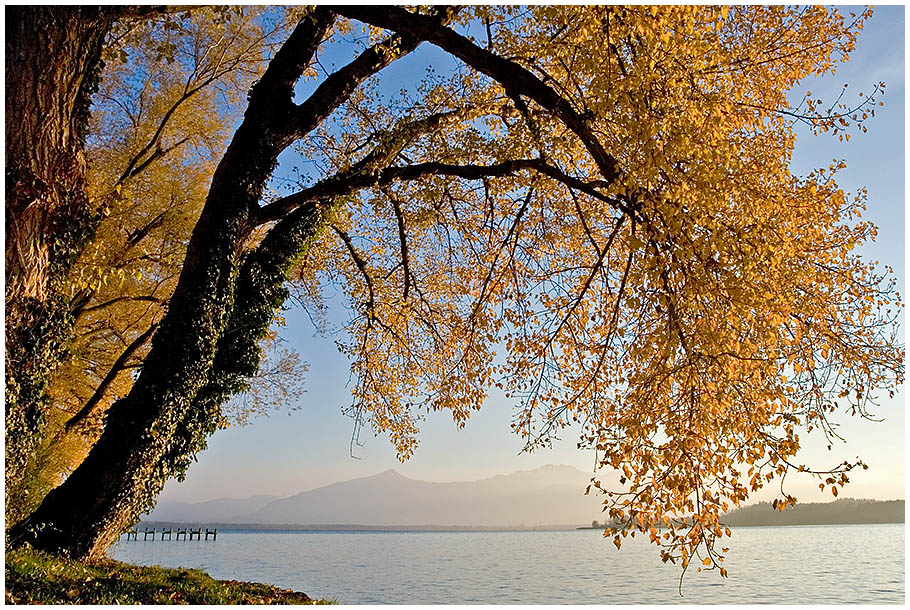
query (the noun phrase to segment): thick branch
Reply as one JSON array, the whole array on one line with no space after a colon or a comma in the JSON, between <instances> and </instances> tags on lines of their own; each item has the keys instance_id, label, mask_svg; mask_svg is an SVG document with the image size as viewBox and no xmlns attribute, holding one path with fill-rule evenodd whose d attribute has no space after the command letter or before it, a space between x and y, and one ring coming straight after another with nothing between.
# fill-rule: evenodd
<instances>
[{"instance_id":1,"label":"thick branch","mask_svg":"<svg viewBox=\"0 0 910 610\"><path fill-rule=\"evenodd\" d=\"M339 107L362 82L396 60L412 52L423 41L409 36L394 35L372 46L342 68L327 77L307 99L298 106L295 115L294 128L299 138L308 133ZM438 7L428 19L441 26L449 21L459 9L458 7Z\"/></svg>"},{"instance_id":2,"label":"thick branch","mask_svg":"<svg viewBox=\"0 0 910 610\"><path fill-rule=\"evenodd\" d=\"M518 64L477 46L467 38L429 18L397 7L352 5L331 8L342 15L430 42L457 57L476 70L498 81L510 96L525 95L552 112L579 137L591 155L605 180L611 182L619 176L620 171L614 158L608 154L593 133L586 117L575 111L571 104L532 73Z\"/></svg>"},{"instance_id":3,"label":"thick branch","mask_svg":"<svg viewBox=\"0 0 910 610\"><path fill-rule=\"evenodd\" d=\"M348 169L337 173L302 191L280 199L259 209L258 220L259 224L277 220L304 203L320 199L333 199L339 196L351 193L362 188L378 184L377 179L393 160L415 139L424 134L437 129L446 122L463 116L463 109L449 112L436 113L424 118L398 125L390 133L380 136L380 143L363 158Z\"/></svg>"},{"instance_id":4,"label":"thick branch","mask_svg":"<svg viewBox=\"0 0 910 610\"><path fill-rule=\"evenodd\" d=\"M271 106L274 102L291 103L294 86L307 66L324 34L334 20L333 16L324 9L318 7L303 18L312 22L311 27L297 27L275 56L265 73L250 92L250 108L257 106Z\"/></svg>"},{"instance_id":5,"label":"thick branch","mask_svg":"<svg viewBox=\"0 0 910 610\"><path fill-rule=\"evenodd\" d=\"M129 359L151 336L157 328L158 324L154 324L127 346L112 366L93 394L79 411L65 423L65 430L68 432L75 426L89 416L105 395L109 387L114 381L119 373L126 368L126 364Z\"/></svg>"},{"instance_id":6,"label":"thick branch","mask_svg":"<svg viewBox=\"0 0 910 610\"><path fill-rule=\"evenodd\" d=\"M160 304L164 302L162 299L148 295L139 295L137 296L123 296L117 297L90 307L83 307L77 312L77 316L108 307L117 303L125 301L142 301Z\"/></svg>"},{"instance_id":7,"label":"thick branch","mask_svg":"<svg viewBox=\"0 0 910 610\"><path fill-rule=\"evenodd\" d=\"M156 133L152 141L131 159L127 167L118 179L117 184L122 184L127 180L137 175L158 159L163 157L188 141L190 137L183 137L173 145L163 149L160 144L160 133ZM154 144L156 146L155 150L143 161L140 164L140 160ZM164 125L164 121L159 129L163 129Z\"/></svg>"},{"instance_id":8,"label":"thick branch","mask_svg":"<svg viewBox=\"0 0 910 610\"><path fill-rule=\"evenodd\" d=\"M429 162L400 167L389 167L377 172L364 172L359 164L328 179L319 182L308 188L277 200L263 207L260 214L260 223L277 220L297 207L316 199L343 196L363 188L387 185L397 181L413 180L432 175L459 177L468 180L480 180L485 178L509 176L523 170L535 170L568 186L606 203L630 215L632 211L623 203L602 193L592 184L566 174L561 170L539 159L518 159L490 165L465 164L460 165L437 162Z\"/></svg>"},{"instance_id":9,"label":"thick branch","mask_svg":"<svg viewBox=\"0 0 910 610\"><path fill-rule=\"evenodd\" d=\"M161 212L140 228L128 232L126 243L126 250L133 247L148 236L149 233L163 224L165 217L165 212Z\"/></svg>"}]
</instances>

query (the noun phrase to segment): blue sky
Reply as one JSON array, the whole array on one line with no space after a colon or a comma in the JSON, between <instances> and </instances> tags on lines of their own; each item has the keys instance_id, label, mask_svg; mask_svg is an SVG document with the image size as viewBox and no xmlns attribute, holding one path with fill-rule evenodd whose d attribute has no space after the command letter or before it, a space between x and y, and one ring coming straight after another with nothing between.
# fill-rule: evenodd
<instances>
[{"instance_id":1,"label":"blue sky","mask_svg":"<svg viewBox=\"0 0 910 610\"><path fill-rule=\"evenodd\" d=\"M588 473L593 468L593 455L576 449L574 432L566 431L553 449L522 455L522 441L510 432L513 404L493 389L482 410L472 416L464 430L458 430L445 414L431 414L422 427L418 452L406 463L399 463L387 438L366 432L350 457L353 422L340 412L350 400L348 363L337 351L331 338L318 336L305 312L292 309L286 313L287 326L281 333L309 365L305 392L297 410L254 419L250 425L216 432L183 483L170 480L160 498L175 501L199 501L220 497L245 497L256 494L290 495L339 480L371 475L393 467L408 477L436 481L471 480L554 463L572 465ZM848 167L839 174L839 184L850 193L865 185L868 191L867 217L879 226L877 243L863 249L863 255L893 266L904 295L905 193L904 6L880 6L868 22L850 62L840 65L834 75L804 84L791 99L808 89L821 99L834 99L845 83L849 83L847 99L856 101L859 90L869 94L877 82L886 81L885 106L876 110L876 117L867 123L868 132L843 143L828 135L815 136L801 132L793 160L794 174L804 174L835 159L844 159ZM857 497L904 498L905 433L904 394L900 393L892 400L884 399L875 413L885 421L876 423L842 415L840 432L848 441L828 451L822 438L803 434L803 463L828 467L859 455L871 468L854 475L842 495ZM391 71L403 75L431 61L439 71L454 63L434 49L424 46L410 59L393 66ZM821 496L815 482L790 475L787 487L802 501L826 501L832 496ZM340 301L330 317L344 316ZM774 490L767 490L755 498L770 499ZM400 79L389 73L397 88Z\"/></svg>"}]
</instances>

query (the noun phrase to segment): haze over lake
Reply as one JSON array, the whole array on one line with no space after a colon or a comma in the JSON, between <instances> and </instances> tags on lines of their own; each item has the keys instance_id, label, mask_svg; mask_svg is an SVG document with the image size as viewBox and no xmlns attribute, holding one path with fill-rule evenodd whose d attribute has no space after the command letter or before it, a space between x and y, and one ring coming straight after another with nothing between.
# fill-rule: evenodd
<instances>
[{"instance_id":1,"label":"haze over lake","mask_svg":"<svg viewBox=\"0 0 910 610\"><path fill-rule=\"evenodd\" d=\"M661 563L656 548L640 538L626 540L620 552L596 530L503 532L219 532L217 541L119 541L108 553L114 559L141 564L206 569L214 578L262 581L305 592L313 597L334 599L347 604L625 604L666 603L705 604L746 603L795 604L899 604L905 601L903 524L735 528L726 562L730 578L690 569L685 578L682 599L677 592L679 569Z\"/></svg>"},{"instance_id":2,"label":"haze over lake","mask_svg":"<svg viewBox=\"0 0 910 610\"><path fill-rule=\"evenodd\" d=\"M108 552L112 558L133 563L204 569L216 578L261 581L346 603L428 604L497 603L604 603L617 604L660 603L901 603L904 599L904 523L774 527L734 527L733 536L720 545L731 547L726 563L730 578L689 569L680 599L678 591L679 569L660 562L658 549L640 538L626 539L620 552L595 529L573 529L605 518L601 511L603 496L582 495L590 476L572 466L549 466L468 482L434 483L408 478L393 470L304 491L290 497L258 496L193 503L162 502L145 521L220 524L217 541L120 541ZM903 501L872 503L844 499L830 504L802 504L787 517L853 520L903 520ZM741 523L781 516L767 505L757 505L739 513ZM426 531L447 526L501 528L497 531ZM504 531L511 527L540 528L544 531ZM237 524L255 524L269 531L254 531ZM280 524L301 524L295 529L286 529ZM369 527L399 529L380 532ZM540 527L562 525L562 530Z\"/></svg>"}]
</instances>

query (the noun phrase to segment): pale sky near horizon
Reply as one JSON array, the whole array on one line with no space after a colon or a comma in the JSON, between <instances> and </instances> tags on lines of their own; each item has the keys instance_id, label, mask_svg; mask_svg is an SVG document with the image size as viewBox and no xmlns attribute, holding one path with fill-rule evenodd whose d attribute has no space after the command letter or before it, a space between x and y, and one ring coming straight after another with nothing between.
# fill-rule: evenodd
<instances>
[{"instance_id":1,"label":"pale sky near horizon","mask_svg":"<svg viewBox=\"0 0 910 610\"><path fill-rule=\"evenodd\" d=\"M249 425L216 432L189 471L185 483L168 482L160 499L194 502L223 497L246 497L257 494L287 496L337 481L370 475L392 468L411 478L434 481L470 480L552 464L568 464L590 473L594 456L575 448L576 434L567 430L552 450L520 455L522 441L510 431L512 404L494 389L480 412L473 415L465 429L458 431L446 414L430 414L423 424L418 450L408 462L400 464L387 437L363 433L364 445L350 454L352 421L341 414L341 407L349 402L348 363L336 349L331 337L314 336L314 329L305 312L294 310L286 312L287 326L280 332L310 366L299 410L257 418ZM806 82L791 99L807 89L826 100L835 98L845 82L850 84L845 100L856 100L857 91L871 92L876 82L886 81L885 107L876 109L876 117L867 123L868 132L843 143L827 134L815 137L801 131L793 161L794 173L803 175L836 159L845 159L848 168L840 173L839 184L850 193L865 185L868 191L867 217L880 227L877 242L863 250L863 254L894 267L902 296L905 283L905 193L904 6L879 6L863 32L850 61L820 82ZM859 455L871 468L852 475L841 496L889 499L905 497L905 441L904 392L889 401L886 397L875 412L884 422L870 422L847 416L839 417L847 444L836 444L830 453L816 435L800 434L804 447L801 461L817 466L832 466ZM822 496L813 480L788 476L788 490L802 501L826 501L832 499L830 492ZM414 65L403 61L392 67L402 75L424 61L452 61L425 44L415 54ZM773 488L754 496L756 500L772 498ZM346 315L339 307L334 316Z\"/></svg>"}]
</instances>

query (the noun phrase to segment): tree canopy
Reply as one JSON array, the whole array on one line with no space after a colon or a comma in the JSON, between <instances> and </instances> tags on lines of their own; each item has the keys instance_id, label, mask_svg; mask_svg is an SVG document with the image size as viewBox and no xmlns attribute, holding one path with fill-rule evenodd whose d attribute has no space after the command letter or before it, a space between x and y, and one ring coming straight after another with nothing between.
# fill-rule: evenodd
<instances>
[{"instance_id":1,"label":"tree canopy","mask_svg":"<svg viewBox=\"0 0 910 610\"><path fill-rule=\"evenodd\" d=\"M177 231L138 293L158 298L167 308L132 331L136 337L154 324L152 343L130 393L110 407L104 432L84 462L15 533L39 546L86 555L97 553L154 500L166 477L181 473L223 416L222 404L245 387L260 365L260 346L291 290L318 307L325 290L343 290L353 311L341 345L355 376L352 411L359 422L387 434L404 460L414 452L421 413L444 410L461 426L496 385L517 401L513 429L534 449L572 421L582 423L581 445L596 452L599 470L622 472L621 489L605 489L596 476L589 490L605 493L614 544L639 531L660 547L663 560L721 568L722 513L791 470L812 471L797 460L802 430L830 431L827 416L836 409L863 412L868 398L902 384L904 352L894 322L903 304L888 276L853 251L876 234L862 218L863 193L850 198L837 186L838 163L801 177L789 170L797 124L840 137L861 129L883 92L881 83L855 103L828 107L810 94L794 108L786 94L805 76L824 74L849 55L869 11L847 17L825 7L440 7L429 9L349 6L307 10L249 91L243 118L223 156L216 136L179 164L166 163L165 151L194 141L196 121L162 130L126 125L90 145L122 149L127 170L106 171L103 151L88 167L124 177L158 154L140 205L123 207L147 225L181 201L202 201L195 172L206 173L219 158L197 221L184 205L179 214L194 227L188 242ZM452 74L428 74L418 88L387 99L378 92L382 69L426 41L460 61ZM151 34L136 37L141 61L121 65L129 73L102 86L104 94L117 101L144 71L166 80L167 45ZM266 191L279 155L292 146L303 160L295 191L285 195ZM319 61L321 47L342 42L357 49L348 65L329 71ZM122 244L100 229L82 261L101 251L121 255ZM835 494L857 462L816 474ZM212 91L192 101L217 112L230 106ZM110 178L99 180L117 202L131 198ZM313 81L304 100L293 93L300 78ZM211 58L205 55L192 77L205 79ZM142 316L125 310L123 323L138 324ZM179 27L193 30L197 17L186 16ZM796 502L782 490L781 508Z\"/></svg>"}]
</instances>

